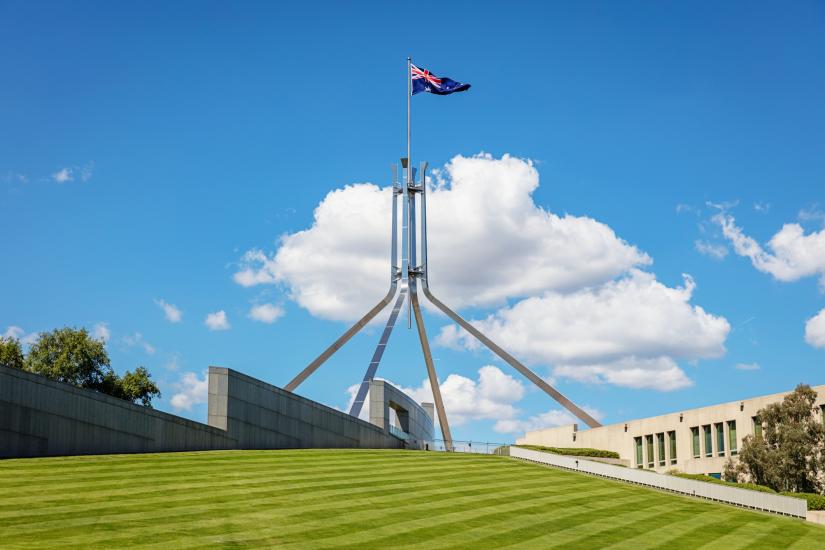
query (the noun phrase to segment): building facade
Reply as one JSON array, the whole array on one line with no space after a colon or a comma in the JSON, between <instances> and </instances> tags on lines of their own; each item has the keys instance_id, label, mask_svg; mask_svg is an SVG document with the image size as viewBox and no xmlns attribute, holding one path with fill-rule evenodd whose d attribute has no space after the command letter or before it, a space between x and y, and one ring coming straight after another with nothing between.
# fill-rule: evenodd
<instances>
[{"instance_id":1,"label":"building facade","mask_svg":"<svg viewBox=\"0 0 825 550\"><path fill-rule=\"evenodd\" d=\"M768 404L780 402L789 392L775 394L630 421L579 431L577 424L528 432L515 443L556 447L593 448L617 452L629 466L653 470L661 473L676 468L682 472L720 476L729 457L738 455L744 436L761 433L762 425L757 412ZM818 396L816 404L822 418L825 422L825 385L812 387Z\"/></svg>"}]
</instances>

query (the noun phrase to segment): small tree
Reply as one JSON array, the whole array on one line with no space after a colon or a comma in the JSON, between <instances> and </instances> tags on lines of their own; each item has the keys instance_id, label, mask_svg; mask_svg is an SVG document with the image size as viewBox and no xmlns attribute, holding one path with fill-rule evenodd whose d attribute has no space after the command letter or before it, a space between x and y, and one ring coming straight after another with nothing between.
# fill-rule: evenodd
<instances>
[{"instance_id":1,"label":"small tree","mask_svg":"<svg viewBox=\"0 0 825 550\"><path fill-rule=\"evenodd\" d=\"M24 366L25 370L42 375L50 379L101 392L135 403L139 402L145 406L151 407L151 400L161 394L146 368L140 366L133 372L127 371L123 377L119 377L112 368L103 342L91 337L85 329L66 328L41 333L25 358Z\"/></svg>"},{"instance_id":2,"label":"small tree","mask_svg":"<svg viewBox=\"0 0 825 550\"><path fill-rule=\"evenodd\" d=\"M22 369L24 368L24 356L20 342L16 338L10 337L0 337L0 366L4 366L9 368Z\"/></svg>"},{"instance_id":3,"label":"small tree","mask_svg":"<svg viewBox=\"0 0 825 550\"><path fill-rule=\"evenodd\" d=\"M744 438L738 464L729 461L725 469L725 477L738 480L746 477L755 483L768 486L778 491L809 492L821 492L823 487L820 475L825 466L825 429L814 406L817 395L808 385L800 385L780 403L772 403L758 412L763 425L763 437L749 435Z\"/></svg>"}]
</instances>

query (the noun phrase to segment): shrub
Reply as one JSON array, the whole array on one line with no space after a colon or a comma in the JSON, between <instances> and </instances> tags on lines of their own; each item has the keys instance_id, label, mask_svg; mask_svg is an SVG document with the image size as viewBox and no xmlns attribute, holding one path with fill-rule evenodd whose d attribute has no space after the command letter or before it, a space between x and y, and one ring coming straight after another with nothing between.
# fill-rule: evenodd
<instances>
[{"instance_id":1,"label":"shrub","mask_svg":"<svg viewBox=\"0 0 825 550\"><path fill-rule=\"evenodd\" d=\"M825 510L825 496L813 493L782 492L781 494L786 496L805 499L807 502L807 510Z\"/></svg>"},{"instance_id":2,"label":"shrub","mask_svg":"<svg viewBox=\"0 0 825 550\"><path fill-rule=\"evenodd\" d=\"M548 447L536 445L515 445L515 446L528 449L562 455L588 457L618 459L621 457L617 452L590 448L564 448Z\"/></svg>"}]
</instances>

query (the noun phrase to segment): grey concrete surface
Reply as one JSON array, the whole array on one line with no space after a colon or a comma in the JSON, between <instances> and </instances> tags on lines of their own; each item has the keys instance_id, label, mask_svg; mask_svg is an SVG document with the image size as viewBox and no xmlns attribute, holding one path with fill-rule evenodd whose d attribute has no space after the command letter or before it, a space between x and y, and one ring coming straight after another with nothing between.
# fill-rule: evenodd
<instances>
[{"instance_id":1,"label":"grey concrete surface","mask_svg":"<svg viewBox=\"0 0 825 550\"><path fill-rule=\"evenodd\" d=\"M228 434L237 439L238 448L253 449L292 448L404 448L403 441L390 435L388 431L342 412L227 368L209 367L209 400L208 421L211 426L227 430Z\"/></svg>"},{"instance_id":2,"label":"grey concrete surface","mask_svg":"<svg viewBox=\"0 0 825 550\"><path fill-rule=\"evenodd\" d=\"M0 458L73 455L183 451L226 449L331 448L404 448L404 441L389 434L386 430L337 410L228 369L211 367L209 373L208 425L131 403L100 393L49 380L39 375L0 366Z\"/></svg>"},{"instance_id":3,"label":"grey concrete surface","mask_svg":"<svg viewBox=\"0 0 825 550\"><path fill-rule=\"evenodd\" d=\"M390 409L394 410L401 430L406 434L407 448L423 449L433 440L434 428L432 412L434 404L428 403L420 405L409 396L389 383L383 380L372 380L369 385L369 403L370 423L386 431L390 431ZM424 407L429 406L429 411Z\"/></svg>"},{"instance_id":4,"label":"grey concrete surface","mask_svg":"<svg viewBox=\"0 0 825 550\"><path fill-rule=\"evenodd\" d=\"M225 431L96 392L49 380L39 375L0 366L0 457L29 457L40 456L180 451L235 448L235 442Z\"/></svg>"}]
</instances>

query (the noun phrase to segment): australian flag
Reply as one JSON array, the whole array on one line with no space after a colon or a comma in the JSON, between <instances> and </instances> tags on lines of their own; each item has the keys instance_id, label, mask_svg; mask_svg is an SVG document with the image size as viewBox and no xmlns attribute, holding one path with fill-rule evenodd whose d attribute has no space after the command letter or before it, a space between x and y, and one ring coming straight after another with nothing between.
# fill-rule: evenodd
<instances>
[{"instance_id":1,"label":"australian flag","mask_svg":"<svg viewBox=\"0 0 825 550\"><path fill-rule=\"evenodd\" d=\"M439 95L447 95L456 92L460 92L468 90L471 86L469 84L457 82L447 77L437 77L427 70L411 65L412 95L422 92L426 92Z\"/></svg>"}]
</instances>

